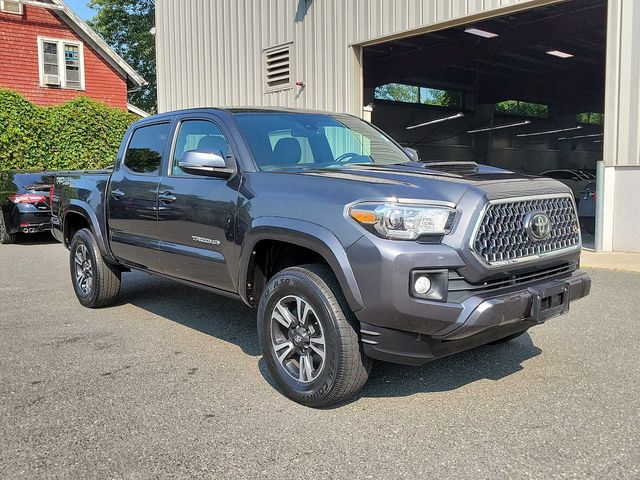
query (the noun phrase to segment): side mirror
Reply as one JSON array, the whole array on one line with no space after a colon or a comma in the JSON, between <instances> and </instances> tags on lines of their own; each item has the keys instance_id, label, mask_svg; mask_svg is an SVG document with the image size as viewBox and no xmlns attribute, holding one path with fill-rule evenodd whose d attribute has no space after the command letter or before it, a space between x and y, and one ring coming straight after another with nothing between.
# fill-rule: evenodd
<instances>
[{"instance_id":1,"label":"side mirror","mask_svg":"<svg viewBox=\"0 0 640 480\"><path fill-rule=\"evenodd\" d=\"M224 178L232 176L235 170L232 166L229 166L223 157L218 153L212 151L198 150L186 151L178 165L178 166L187 173L195 175L222 177Z\"/></svg>"},{"instance_id":2,"label":"side mirror","mask_svg":"<svg viewBox=\"0 0 640 480\"><path fill-rule=\"evenodd\" d=\"M412 159L413 161L418 162L420 161L420 157L417 150L409 147L405 147L404 150Z\"/></svg>"}]
</instances>

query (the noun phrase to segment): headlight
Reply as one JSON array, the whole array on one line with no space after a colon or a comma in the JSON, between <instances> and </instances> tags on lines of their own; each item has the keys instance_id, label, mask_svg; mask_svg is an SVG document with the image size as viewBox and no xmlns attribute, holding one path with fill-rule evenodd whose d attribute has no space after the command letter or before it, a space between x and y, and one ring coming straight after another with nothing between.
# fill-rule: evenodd
<instances>
[{"instance_id":1,"label":"headlight","mask_svg":"<svg viewBox=\"0 0 640 480\"><path fill-rule=\"evenodd\" d=\"M421 205L412 205L396 203L361 203L349 207L348 215L369 230L385 238L394 239L414 240L422 236L447 234L451 230L455 217L455 210L449 207Z\"/></svg>"}]
</instances>

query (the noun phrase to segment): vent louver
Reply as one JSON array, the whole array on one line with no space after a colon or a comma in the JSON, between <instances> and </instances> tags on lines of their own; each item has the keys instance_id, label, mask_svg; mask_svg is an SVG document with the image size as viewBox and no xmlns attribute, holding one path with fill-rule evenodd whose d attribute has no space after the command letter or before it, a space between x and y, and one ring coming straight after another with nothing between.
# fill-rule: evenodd
<instances>
[{"instance_id":1,"label":"vent louver","mask_svg":"<svg viewBox=\"0 0 640 480\"><path fill-rule=\"evenodd\" d=\"M291 43L266 49L264 52L266 79L266 87L268 91L283 89L290 87L292 83L291 74Z\"/></svg>"}]
</instances>

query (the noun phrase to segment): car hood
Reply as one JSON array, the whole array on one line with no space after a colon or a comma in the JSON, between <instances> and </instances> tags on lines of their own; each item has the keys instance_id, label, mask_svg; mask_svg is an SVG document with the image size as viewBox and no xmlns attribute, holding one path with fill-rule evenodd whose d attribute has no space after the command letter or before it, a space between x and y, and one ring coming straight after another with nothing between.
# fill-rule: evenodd
<instances>
[{"instance_id":1,"label":"car hood","mask_svg":"<svg viewBox=\"0 0 640 480\"><path fill-rule=\"evenodd\" d=\"M469 168L459 165L438 165L419 163L408 163L397 165L346 165L342 168L292 168L244 174L239 186L242 199L238 211L240 222L248 229L257 218L280 217L325 226L346 246L351 245L363 234L363 230L353 222L344 220L346 206L357 202L374 201L398 201L445 204L456 208L465 227L471 224L488 200L571 192L568 187L552 179L527 176L487 166L476 166Z\"/></svg>"},{"instance_id":2,"label":"car hood","mask_svg":"<svg viewBox=\"0 0 640 480\"><path fill-rule=\"evenodd\" d=\"M443 202L457 204L468 189L473 191L477 194L491 200L499 198L508 198L551 193L565 193L570 190L561 183L551 179L529 176L494 167L467 162L448 162L425 163L411 162L406 164L386 165L346 165L340 169L327 168L321 169L305 168L281 171L288 175L345 182L349 182L353 185L348 189L353 197L376 197L399 198Z\"/></svg>"}]
</instances>

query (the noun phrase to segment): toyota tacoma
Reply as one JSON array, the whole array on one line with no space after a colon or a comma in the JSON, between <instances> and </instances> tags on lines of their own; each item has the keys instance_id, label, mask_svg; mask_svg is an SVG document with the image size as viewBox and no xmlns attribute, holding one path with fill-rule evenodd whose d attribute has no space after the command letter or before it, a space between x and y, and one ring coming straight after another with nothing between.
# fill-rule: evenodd
<instances>
[{"instance_id":1,"label":"toyota tacoma","mask_svg":"<svg viewBox=\"0 0 640 480\"><path fill-rule=\"evenodd\" d=\"M525 176L493 167L464 162L424 162L368 122L349 115L281 109L194 109L156 115L134 123L125 134L112 172L101 171L62 175L56 177L52 221L53 234L69 248L72 285L81 304L92 309L115 303L123 273L135 269L173 279L216 293L237 298L257 310L257 335L266 365L284 394L297 402L314 407L330 406L353 395L367 382L373 359L415 366L484 344L507 341L569 310L571 302L589 294L591 278L579 268L581 237L572 190L553 179Z\"/></svg>"}]
</instances>

